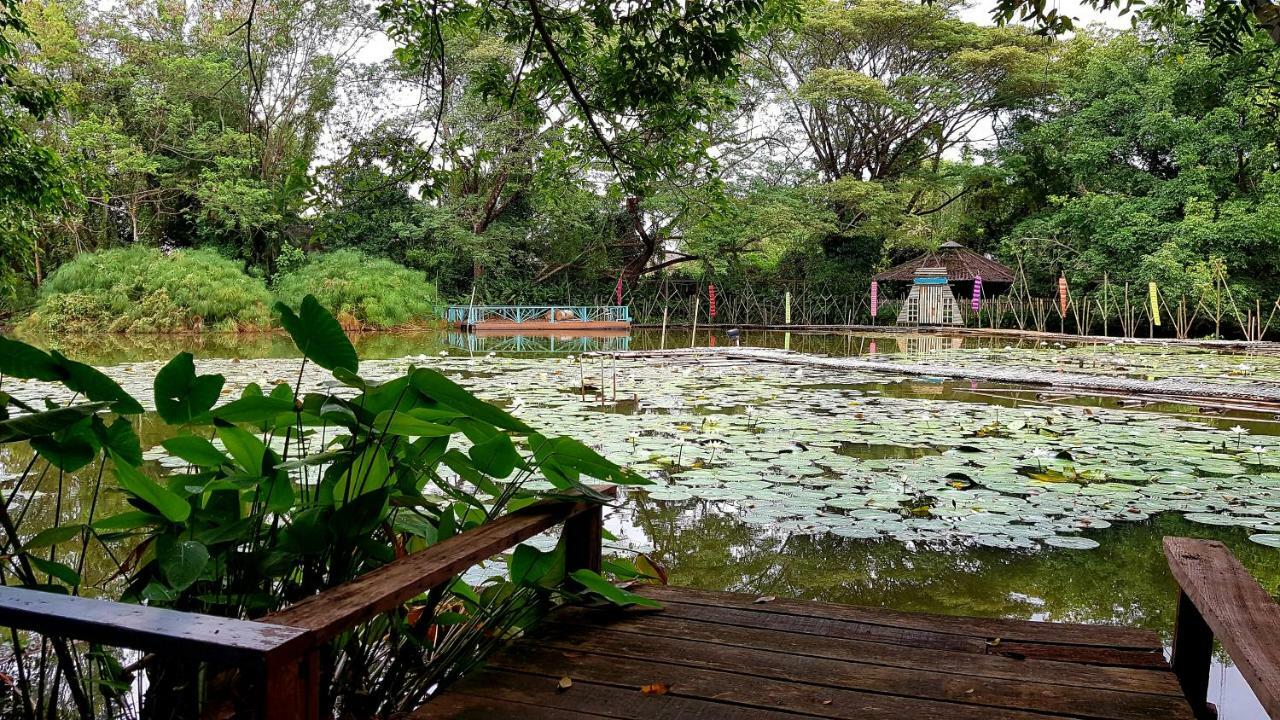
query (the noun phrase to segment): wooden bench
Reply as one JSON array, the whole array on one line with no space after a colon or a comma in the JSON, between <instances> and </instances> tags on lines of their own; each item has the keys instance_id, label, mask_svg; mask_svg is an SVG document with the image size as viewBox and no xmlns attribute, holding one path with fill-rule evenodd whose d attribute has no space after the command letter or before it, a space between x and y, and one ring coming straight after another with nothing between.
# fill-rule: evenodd
<instances>
[{"instance_id":1,"label":"wooden bench","mask_svg":"<svg viewBox=\"0 0 1280 720\"><path fill-rule=\"evenodd\" d=\"M1280 718L1280 608L1239 562L1225 545L1219 542L1167 536L1164 540L1164 552L1180 590L1178 601L1171 664L1185 694L1198 718L1214 718L1217 712L1206 700L1213 645L1215 636L1237 667L1270 718Z\"/></svg>"}]
</instances>

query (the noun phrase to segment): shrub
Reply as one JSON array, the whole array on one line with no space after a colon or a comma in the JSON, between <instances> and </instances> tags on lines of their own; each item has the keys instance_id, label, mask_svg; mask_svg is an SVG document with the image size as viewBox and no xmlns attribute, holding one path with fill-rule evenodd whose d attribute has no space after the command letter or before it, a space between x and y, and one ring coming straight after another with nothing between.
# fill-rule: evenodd
<instances>
[{"instance_id":1,"label":"shrub","mask_svg":"<svg viewBox=\"0 0 1280 720\"><path fill-rule=\"evenodd\" d=\"M371 257L355 250L343 249L312 256L298 269L280 276L276 286L277 298L294 307L308 294L316 296L325 308L337 316L345 328L389 328L429 322L436 316L437 290L419 273L389 260Z\"/></svg>"},{"instance_id":2,"label":"shrub","mask_svg":"<svg viewBox=\"0 0 1280 720\"><path fill-rule=\"evenodd\" d=\"M168 253L152 248L135 246L81 255L54 272L42 288L40 300L25 325L32 330L54 332L107 331L118 332L171 332L189 330L254 330L271 325L270 295L261 282L249 277L234 262L211 250L179 250Z\"/></svg>"}]
</instances>

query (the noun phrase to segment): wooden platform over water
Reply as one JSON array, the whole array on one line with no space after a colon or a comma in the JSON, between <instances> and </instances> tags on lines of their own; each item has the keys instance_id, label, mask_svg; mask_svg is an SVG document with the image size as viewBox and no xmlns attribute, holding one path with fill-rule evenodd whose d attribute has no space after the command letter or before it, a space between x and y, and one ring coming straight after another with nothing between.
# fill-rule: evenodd
<instances>
[{"instance_id":1,"label":"wooden platform over water","mask_svg":"<svg viewBox=\"0 0 1280 720\"><path fill-rule=\"evenodd\" d=\"M638 591L663 602L662 611L560 609L529 636L491 658L486 668L467 677L413 715L420 720L518 718L524 720L598 718L820 718L873 719L877 718L1023 720L1071 717L1105 719L1194 718L1155 632L1127 628L941 616L833 604L666 587L648 587ZM561 689L564 676L573 684Z\"/></svg>"}]
</instances>

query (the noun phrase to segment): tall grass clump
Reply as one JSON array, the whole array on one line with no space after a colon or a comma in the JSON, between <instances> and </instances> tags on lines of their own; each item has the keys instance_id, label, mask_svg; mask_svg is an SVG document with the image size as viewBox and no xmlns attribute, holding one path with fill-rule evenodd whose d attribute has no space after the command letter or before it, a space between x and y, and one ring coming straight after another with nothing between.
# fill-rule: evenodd
<instances>
[{"instance_id":1,"label":"tall grass clump","mask_svg":"<svg viewBox=\"0 0 1280 720\"><path fill-rule=\"evenodd\" d=\"M166 252L153 248L135 246L83 254L53 272L41 290L40 299L25 325L31 330L53 332L131 332L236 331L261 329L271 326L270 295L262 282L245 274L238 264L209 249L186 249Z\"/></svg>"},{"instance_id":2,"label":"tall grass clump","mask_svg":"<svg viewBox=\"0 0 1280 720\"><path fill-rule=\"evenodd\" d=\"M289 305L296 305L308 294L314 295L324 307L335 315L346 329L374 328L383 329L427 323L434 319L438 302L437 289L418 272L386 259L372 257L353 249L341 249L331 252L312 256L297 269L279 276L275 289L278 299Z\"/></svg>"}]
</instances>

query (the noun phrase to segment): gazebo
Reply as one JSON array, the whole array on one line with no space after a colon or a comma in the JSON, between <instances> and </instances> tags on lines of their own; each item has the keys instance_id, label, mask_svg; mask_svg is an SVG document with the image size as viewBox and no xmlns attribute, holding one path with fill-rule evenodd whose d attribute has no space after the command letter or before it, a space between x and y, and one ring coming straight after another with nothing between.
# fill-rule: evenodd
<instances>
[{"instance_id":1,"label":"gazebo","mask_svg":"<svg viewBox=\"0 0 1280 720\"><path fill-rule=\"evenodd\" d=\"M963 303L972 297L975 278L981 278L981 293L984 298L997 296L1007 291L1014 281L1014 274L1012 270L990 258L982 256L955 242L947 242L934 251L895 266L875 276L877 283L910 283L911 289L898 317L898 324L925 325L961 325L963 321L956 298L957 292Z\"/></svg>"}]
</instances>

